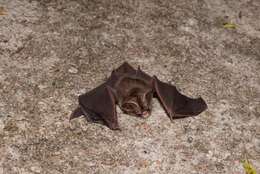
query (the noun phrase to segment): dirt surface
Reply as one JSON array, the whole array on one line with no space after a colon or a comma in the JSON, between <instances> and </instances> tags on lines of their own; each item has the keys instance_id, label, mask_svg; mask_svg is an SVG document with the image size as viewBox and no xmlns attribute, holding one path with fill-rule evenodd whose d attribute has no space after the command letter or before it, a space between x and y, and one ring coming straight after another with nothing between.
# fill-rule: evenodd
<instances>
[{"instance_id":1,"label":"dirt surface","mask_svg":"<svg viewBox=\"0 0 260 174\"><path fill-rule=\"evenodd\" d=\"M260 0L254 0L157 0L129 1L54 0L0 0L0 174L26 174L39 173L62 174L110 173L117 174L153 173L172 174L224 174L245 174L241 161L247 157L259 173L260 167ZM77 105L77 96L101 84L109 76L112 69L117 67L126 60L136 68L139 64L146 73L157 75L161 80L175 85L184 94L191 97L202 96L208 103L208 110L197 117L175 120L172 124L156 99L153 100L153 111L151 117L144 120L125 115L118 109L121 131L112 131L103 125L90 123L81 118L69 122L68 118L71 112ZM235 24L228 27L224 24Z\"/></svg>"}]
</instances>

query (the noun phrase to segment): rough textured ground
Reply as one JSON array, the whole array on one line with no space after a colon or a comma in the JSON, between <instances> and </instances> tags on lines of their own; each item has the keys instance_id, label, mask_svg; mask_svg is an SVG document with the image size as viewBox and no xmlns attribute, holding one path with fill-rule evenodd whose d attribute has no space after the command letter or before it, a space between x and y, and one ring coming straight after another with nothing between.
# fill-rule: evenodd
<instances>
[{"instance_id":1,"label":"rough textured ground","mask_svg":"<svg viewBox=\"0 0 260 174\"><path fill-rule=\"evenodd\" d=\"M0 174L33 173L69 174L102 173L134 173L192 174L217 173L240 174L244 173L241 161L247 157L260 173L260 0L254 0L137 0L119 1L63 0L0 0L0 63ZM135 67L139 65L149 74L155 74L162 80L176 85L181 92L192 97L202 96L208 103L209 109L198 117L176 120L172 124L157 100L153 100L154 109L150 118L142 120L123 114L118 108L121 131L112 131L104 126L87 122L84 118L68 121L70 113L77 106L77 96L97 86L110 74L111 70L126 60ZM222 27L224 23L232 23L236 25L235 29Z\"/></svg>"}]
</instances>

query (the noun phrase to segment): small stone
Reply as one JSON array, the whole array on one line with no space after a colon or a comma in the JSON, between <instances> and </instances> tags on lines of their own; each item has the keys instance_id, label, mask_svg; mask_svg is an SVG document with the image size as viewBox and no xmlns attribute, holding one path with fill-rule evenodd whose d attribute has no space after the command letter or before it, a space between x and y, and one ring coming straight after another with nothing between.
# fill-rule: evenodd
<instances>
[{"instance_id":1,"label":"small stone","mask_svg":"<svg viewBox=\"0 0 260 174\"><path fill-rule=\"evenodd\" d=\"M260 134L256 134L258 135L254 138L253 142L254 142L255 151L259 153L260 153Z\"/></svg>"},{"instance_id":2,"label":"small stone","mask_svg":"<svg viewBox=\"0 0 260 174\"><path fill-rule=\"evenodd\" d=\"M3 131L5 126L4 127L4 123L2 119L0 119L0 132L2 132ZM1 117L1 116L0 115L0 117Z\"/></svg>"},{"instance_id":3,"label":"small stone","mask_svg":"<svg viewBox=\"0 0 260 174\"><path fill-rule=\"evenodd\" d=\"M193 142L193 138L192 137L188 137L187 141L189 142L187 143L192 143Z\"/></svg>"},{"instance_id":4,"label":"small stone","mask_svg":"<svg viewBox=\"0 0 260 174\"><path fill-rule=\"evenodd\" d=\"M150 161L146 160L142 160L138 162L138 166L139 170L141 168L146 168L150 165Z\"/></svg>"},{"instance_id":5,"label":"small stone","mask_svg":"<svg viewBox=\"0 0 260 174\"><path fill-rule=\"evenodd\" d=\"M36 173L41 173L41 169L40 166L33 166L32 165L31 170Z\"/></svg>"},{"instance_id":6,"label":"small stone","mask_svg":"<svg viewBox=\"0 0 260 174\"><path fill-rule=\"evenodd\" d=\"M48 88L48 86L44 84L39 84L38 87L40 90L44 90L44 89Z\"/></svg>"},{"instance_id":7,"label":"small stone","mask_svg":"<svg viewBox=\"0 0 260 174\"><path fill-rule=\"evenodd\" d=\"M18 127L16 123L14 122L9 121L9 123L8 121L3 129L5 131L11 132L15 132L18 131L19 128Z\"/></svg>"},{"instance_id":8,"label":"small stone","mask_svg":"<svg viewBox=\"0 0 260 174\"><path fill-rule=\"evenodd\" d=\"M78 69L74 68L76 67L73 67L69 68L68 72L74 74L78 73Z\"/></svg>"},{"instance_id":9,"label":"small stone","mask_svg":"<svg viewBox=\"0 0 260 174\"><path fill-rule=\"evenodd\" d=\"M215 164L217 170L220 171L224 170L224 164L219 162Z\"/></svg>"}]
</instances>

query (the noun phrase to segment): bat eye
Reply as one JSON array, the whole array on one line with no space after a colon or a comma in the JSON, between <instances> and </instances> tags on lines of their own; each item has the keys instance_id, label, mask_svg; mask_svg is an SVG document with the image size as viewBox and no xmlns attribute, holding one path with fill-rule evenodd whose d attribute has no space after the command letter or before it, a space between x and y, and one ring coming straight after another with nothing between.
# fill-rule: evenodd
<instances>
[{"instance_id":1,"label":"bat eye","mask_svg":"<svg viewBox=\"0 0 260 174\"><path fill-rule=\"evenodd\" d=\"M130 103L127 103L123 104L123 107L127 109L129 109L133 108L134 105Z\"/></svg>"},{"instance_id":2,"label":"bat eye","mask_svg":"<svg viewBox=\"0 0 260 174\"><path fill-rule=\"evenodd\" d=\"M134 103L132 102L127 102L123 104L122 107L126 110L133 110L138 106Z\"/></svg>"},{"instance_id":3,"label":"bat eye","mask_svg":"<svg viewBox=\"0 0 260 174\"><path fill-rule=\"evenodd\" d=\"M121 107L122 110L126 113L132 115L138 115L140 111L140 107L139 107L138 103L137 103L133 101L128 101L124 103L123 103Z\"/></svg>"},{"instance_id":4,"label":"bat eye","mask_svg":"<svg viewBox=\"0 0 260 174\"><path fill-rule=\"evenodd\" d=\"M148 100L152 98L153 97L153 93L151 92L149 92L145 94L145 98Z\"/></svg>"}]
</instances>

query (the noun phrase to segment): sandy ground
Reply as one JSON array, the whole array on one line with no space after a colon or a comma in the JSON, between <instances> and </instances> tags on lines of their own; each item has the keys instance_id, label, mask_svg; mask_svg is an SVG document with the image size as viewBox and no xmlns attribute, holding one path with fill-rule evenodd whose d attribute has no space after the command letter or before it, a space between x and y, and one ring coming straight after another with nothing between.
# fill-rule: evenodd
<instances>
[{"instance_id":1,"label":"sandy ground","mask_svg":"<svg viewBox=\"0 0 260 174\"><path fill-rule=\"evenodd\" d=\"M62 174L110 173L117 174L153 173L190 174L243 174L244 170L241 161L247 157L259 173L260 167L260 0L146 0L138 1L130 0L126 1L60 0L0 0L0 174L26 174L39 173ZM77 105L77 96L101 84L109 76L112 69L118 67L123 61L127 61L134 67L140 65L143 70L152 75L156 75L162 80L175 85L184 94L191 97L202 96L208 103L209 109L197 117L175 120L172 124L156 99L153 100L153 111L151 117L144 120L125 115L118 109L121 131L112 131L103 125L91 123L81 118L69 122L68 118L71 112ZM225 23L235 24L235 28L224 28Z\"/></svg>"}]
</instances>

